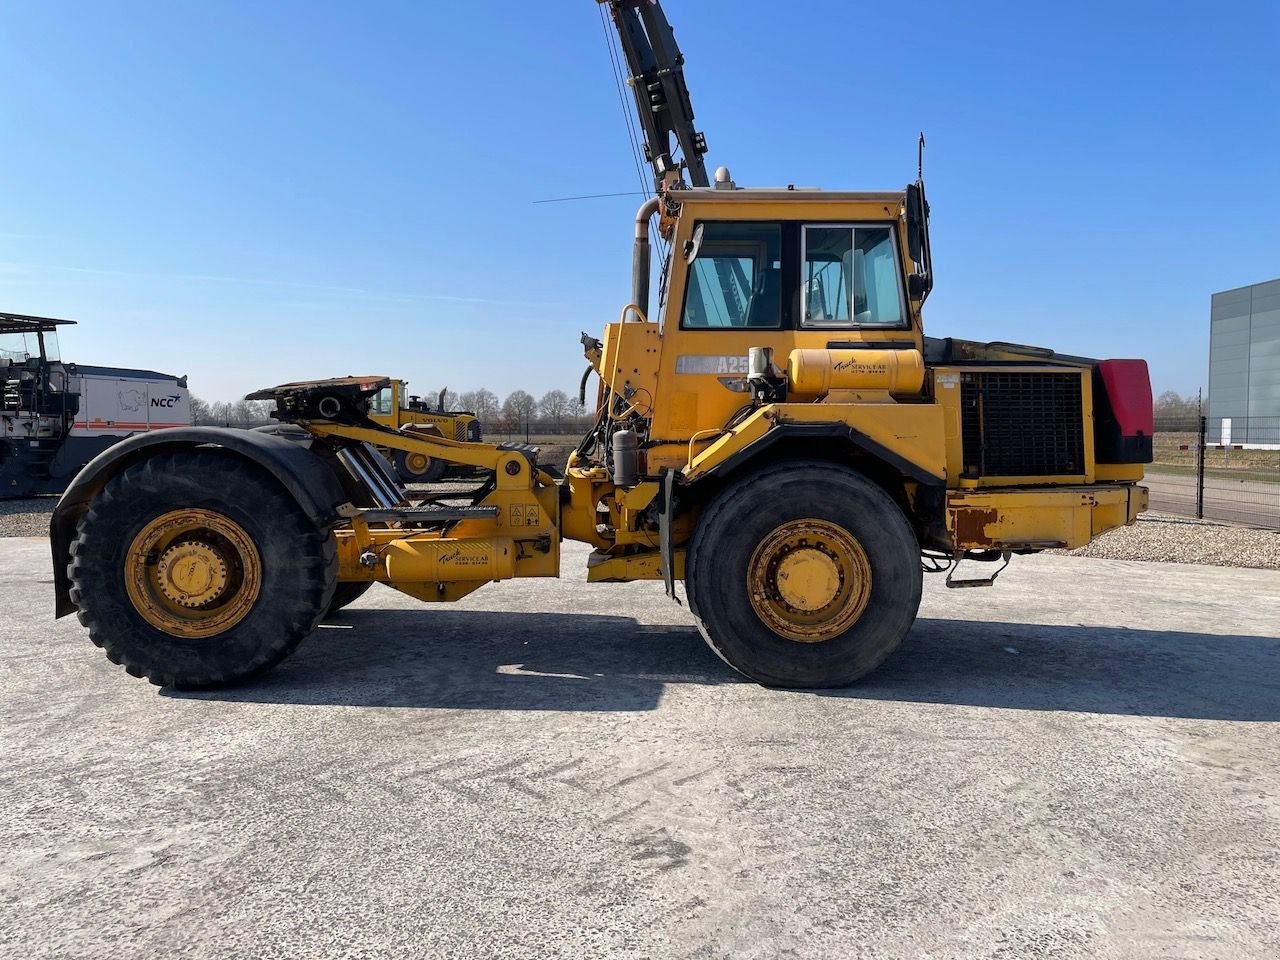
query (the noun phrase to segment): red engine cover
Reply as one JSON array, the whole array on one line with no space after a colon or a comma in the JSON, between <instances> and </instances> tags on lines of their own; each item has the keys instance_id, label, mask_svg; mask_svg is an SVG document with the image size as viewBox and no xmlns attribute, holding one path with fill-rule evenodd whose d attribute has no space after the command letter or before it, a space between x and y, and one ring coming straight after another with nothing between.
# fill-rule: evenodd
<instances>
[{"instance_id":1,"label":"red engine cover","mask_svg":"<svg viewBox=\"0 0 1280 960\"><path fill-rule=\"evenodd\" d=\"M1112 359L1099 361L1097 369L1102 379L1115 419L1119 426L1123 437L1152 436L1154 424L1153 399L1147 362L1140 359Z\"/></svg>"}]
</instances>

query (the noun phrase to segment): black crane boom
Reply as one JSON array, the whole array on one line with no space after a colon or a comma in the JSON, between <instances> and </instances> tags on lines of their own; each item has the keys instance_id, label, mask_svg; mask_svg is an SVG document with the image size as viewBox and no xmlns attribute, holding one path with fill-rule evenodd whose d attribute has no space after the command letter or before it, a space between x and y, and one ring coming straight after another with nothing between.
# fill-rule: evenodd
<instances>
[{"instance_id":1,"label":"black crane boom","mask_svg":"<svg viewBox=\"0 0 1280 960\"><path fill-rule=\"evenodd\" d=\"M702 157L708 150L704 136L695 129L693 112L683 70L684 58L676 42L673 31L658 0L597 0L608 7L630 74L629 79L644 136L644 153L654 172L655 186L660 192L664 184L672 185L683 180L682 169L687 171L687 185L698 187L711 186ZM677 147L682 157L679 161L673 158Z\"/></svg>"}]
</instances>

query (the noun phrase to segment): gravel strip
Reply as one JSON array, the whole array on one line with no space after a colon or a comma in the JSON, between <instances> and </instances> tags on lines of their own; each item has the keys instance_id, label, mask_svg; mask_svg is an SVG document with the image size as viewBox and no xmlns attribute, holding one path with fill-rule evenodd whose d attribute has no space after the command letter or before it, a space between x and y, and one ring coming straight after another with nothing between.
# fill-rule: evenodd
<instances>
[{"instance_id":1,"label":"gravel strip","mask_svg":"<svg viewBox=\"0 0 1280 960\"><path fill-rule=\"evenodd\" d=\"M1280 532L1246 527L1213 521L1149 512L1141 515L1135 524L1107 532L1083 548L1072 551L1045 551L1051 553L1107 559L1207 564L1217 566L1280 569Z\"/></svg>"},{"instance_id":2,"label":"gravel strip","mask_svg":"<svg viewBox=\"0 0 1280 960\"><path fill-rule=\"evenodd\" d=\"M0 538L8 537L47 536L49 532L49 517L58 501L57 497L50 496L29 499L7 500L0 500Z\"/></svg>"}]
</instances>

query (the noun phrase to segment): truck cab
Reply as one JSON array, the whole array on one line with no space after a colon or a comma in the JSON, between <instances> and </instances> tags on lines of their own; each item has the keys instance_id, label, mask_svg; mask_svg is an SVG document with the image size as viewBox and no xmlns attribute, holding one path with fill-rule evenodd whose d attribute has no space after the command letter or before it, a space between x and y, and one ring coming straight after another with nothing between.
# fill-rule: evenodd
<instances>
[{"instance_id":1,"label":"truck cab","mask_svg":"<svg viewBox=\"0 0 1280 960\"><path fill-rule=\"evenodd\" d=\"M687 466L690 445L696 452L713 442L710 432L726 424L749 398L742 390L751 348L767 349L779 374L794 350L847 350L851 365L886 367L884 380L841 395L846 399L890 404L923 402L921 301L908 298L903 264L910 262L904 235L901 193L839 193L715 189L674 191L669 195L680 211L673 227L670 291L659 311L660 322L612 324L605 333L604 368L609 393L662 399L648 404L647 457L651 468Z\"/></svg>"},{"instance_id":2,"label":"truck cab","mask_svg":"<svg viewBox=\"0 0 1280 960\"><path fill-rule=\"evenodd\" d=\"M691 510L733 474L783 459L808 458L845 464L873 476L906 510L921 546L950 558L1001 559L1012 553L1080 546L1108 528L1130 522L1146 505L1142 465L1151 459L1151 399L1146 364L1140 360L1095 360L1017 344L986 344L924 335L923 305L931 286L926 205L919 182L902 191L870 193L710 188L671 189L660 200L661 228L671 245L667 294L650 320L644 303L633 303L586 352L600 376L598 433L571 468L616 470L609 436L621 429L636 437L636 477L653 483L671 471ZM633 280L633 299L645 299L647 285L639 274ZM637 217L638 239L650 217L644 208ZM600 546L615 559L618 546Z\"/></svg>"}]
</instances>

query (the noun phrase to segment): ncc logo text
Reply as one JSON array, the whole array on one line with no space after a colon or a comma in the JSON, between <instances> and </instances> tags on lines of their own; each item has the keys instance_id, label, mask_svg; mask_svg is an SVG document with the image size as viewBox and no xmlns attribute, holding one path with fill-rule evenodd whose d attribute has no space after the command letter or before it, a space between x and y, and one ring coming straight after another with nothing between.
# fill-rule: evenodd
<instances>
[{"instance_id":1,"label":"ncc logo text","mask_svg":"<svg viewBox=\"0 0 1280 960\"><path fill-rule=\"evenodd\" d=\"M180 395L172 395L161 397L152 397L149 404L153 407L173 408L176 407L180 399Z\"/></svg>"}]
</instances>

